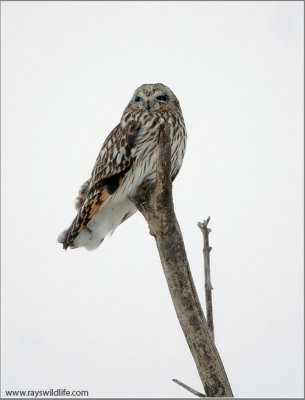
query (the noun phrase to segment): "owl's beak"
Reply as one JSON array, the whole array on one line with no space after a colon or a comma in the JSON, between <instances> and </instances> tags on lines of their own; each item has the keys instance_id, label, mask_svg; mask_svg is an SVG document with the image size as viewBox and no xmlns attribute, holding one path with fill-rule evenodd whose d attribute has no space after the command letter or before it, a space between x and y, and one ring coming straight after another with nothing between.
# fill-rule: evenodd
<instances>
[{"instance_id":1,"label":"owl's beak","mask_svg":"<svg viewBox=\"0 0 305 400\"><path fill-rule=\"evenodd\" d=\"M149 112L151 108L149 100L148 99L146 106L146 107Z\"/></svg>"}]
</instances>

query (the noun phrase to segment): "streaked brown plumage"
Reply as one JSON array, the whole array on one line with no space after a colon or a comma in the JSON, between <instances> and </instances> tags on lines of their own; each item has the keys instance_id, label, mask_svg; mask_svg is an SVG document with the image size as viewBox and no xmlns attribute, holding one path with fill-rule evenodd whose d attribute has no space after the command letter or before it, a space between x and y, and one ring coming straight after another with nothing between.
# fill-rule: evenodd
<instances>
[{"instance_id":1,"label":"streaked brown plumage","mask_svg":"<svg viewBox=\"0 0 305 400\"><path fill-rule=\"evenodd\" d=\"M88 249L93 249L99 246L107 234L113 232L117 226L137 211L130 198L144 181L154 181L156 166L156 147L159 130L161 125L166 122L171 125L172 169L171 173L174 180L181 166L186 146L186 131L182 114L178 100L171 90L160 82L156 84L144 84L137 89L125 110L120 122L107 137L96 160L90 179L83 184L76 200L77 215L70 227L59 236L58 241L63 244L64 249L84 246Z\"/></svg>"}]
</instances>

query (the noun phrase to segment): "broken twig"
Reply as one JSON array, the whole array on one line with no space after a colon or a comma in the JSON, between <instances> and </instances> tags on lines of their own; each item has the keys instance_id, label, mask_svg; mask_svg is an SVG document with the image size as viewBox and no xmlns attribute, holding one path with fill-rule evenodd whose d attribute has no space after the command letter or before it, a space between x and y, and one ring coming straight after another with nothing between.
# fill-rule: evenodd
<instances>
[{"instance_id":1,"label":"broken twig","mask_svg":"<svg viewBox=\"0 0 305 400\"><path fill-rule=\"evenodd\" d=\"M214 341L214 328L213 318L212 295L212 290L213 288L211 283L210 264L210 253L212 249L209 245L209 233L212 231L207 226L210 220L209 216L203 223L199 222L197 224L201 231L203 235L203 248L204 262L205 284L205 289L206 309L207 321L209 329Z\"/></svg>"},{"instance_id":2,"label":"broken twig","mask_svg":"<svg viewBox=\"0 0 305 400\"><path fill-rule=\"evenodd\" d=\"M205 395L200 392L197 391L193 389L189 386L176 379L173 379L171 380L184 388L190 392L198 397L206 397Z\"/></svg>"}]
</instances>

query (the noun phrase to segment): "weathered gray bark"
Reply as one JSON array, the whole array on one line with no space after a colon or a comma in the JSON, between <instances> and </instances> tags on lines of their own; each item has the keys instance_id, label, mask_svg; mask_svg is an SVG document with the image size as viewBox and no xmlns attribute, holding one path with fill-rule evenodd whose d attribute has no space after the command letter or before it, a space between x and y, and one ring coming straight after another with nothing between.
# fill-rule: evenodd
<instances>
[{"instance_id":1,"label":"weathered gray bark","mask_svg":"<svg viewBox=\"0 0 305 400\"><path fill-rule=\"evenodd\" d=\"M200 304L189 266L179 225L175 215L172 194L172 186L170 173L171 167L171 150L169 136L169 125L165 124L159 135L156 184L152 186L144 183L139 189L136 195L132 200L145 218L149 226L150 232L155 238L161 261L172 299L178 318L199 373L207 397L233 397L229 382L220 357L216 348Z\"/></svg>"}]
</instances>

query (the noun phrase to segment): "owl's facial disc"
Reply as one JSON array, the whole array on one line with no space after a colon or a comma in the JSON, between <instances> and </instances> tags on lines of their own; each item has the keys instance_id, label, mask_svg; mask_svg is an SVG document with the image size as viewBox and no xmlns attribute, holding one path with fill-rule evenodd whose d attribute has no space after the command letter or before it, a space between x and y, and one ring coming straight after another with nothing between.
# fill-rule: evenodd
<instances>
[{"instance_id":1,"label":"owl's facial disc","mask_svg":"<svg viewBox=\"0 0 305 400\"><path fill-rule=\"evenodd\" d=\"M152 111L159 111L162 106L165 105L170 102L171 98L168 94L161 91L157 91L149 94L142 93L144 92L139 93L135 93L134 100L134 104L136 109L139 110L145 110L149 112Z\"/></svg>"},{"instance_id":2,"label":"owl's facial disc","mask_svg":"<svg viewBox=\"0 0 305 400\"><path fill-rule=\"evenodd\" d=\"M144 84L137 88L131 100L124 111L124 113L129 112L173 112L180 108L179 101L171 90L171 89L161 83L157 83L155 84Z\"/></svg>"}]
</instances>

